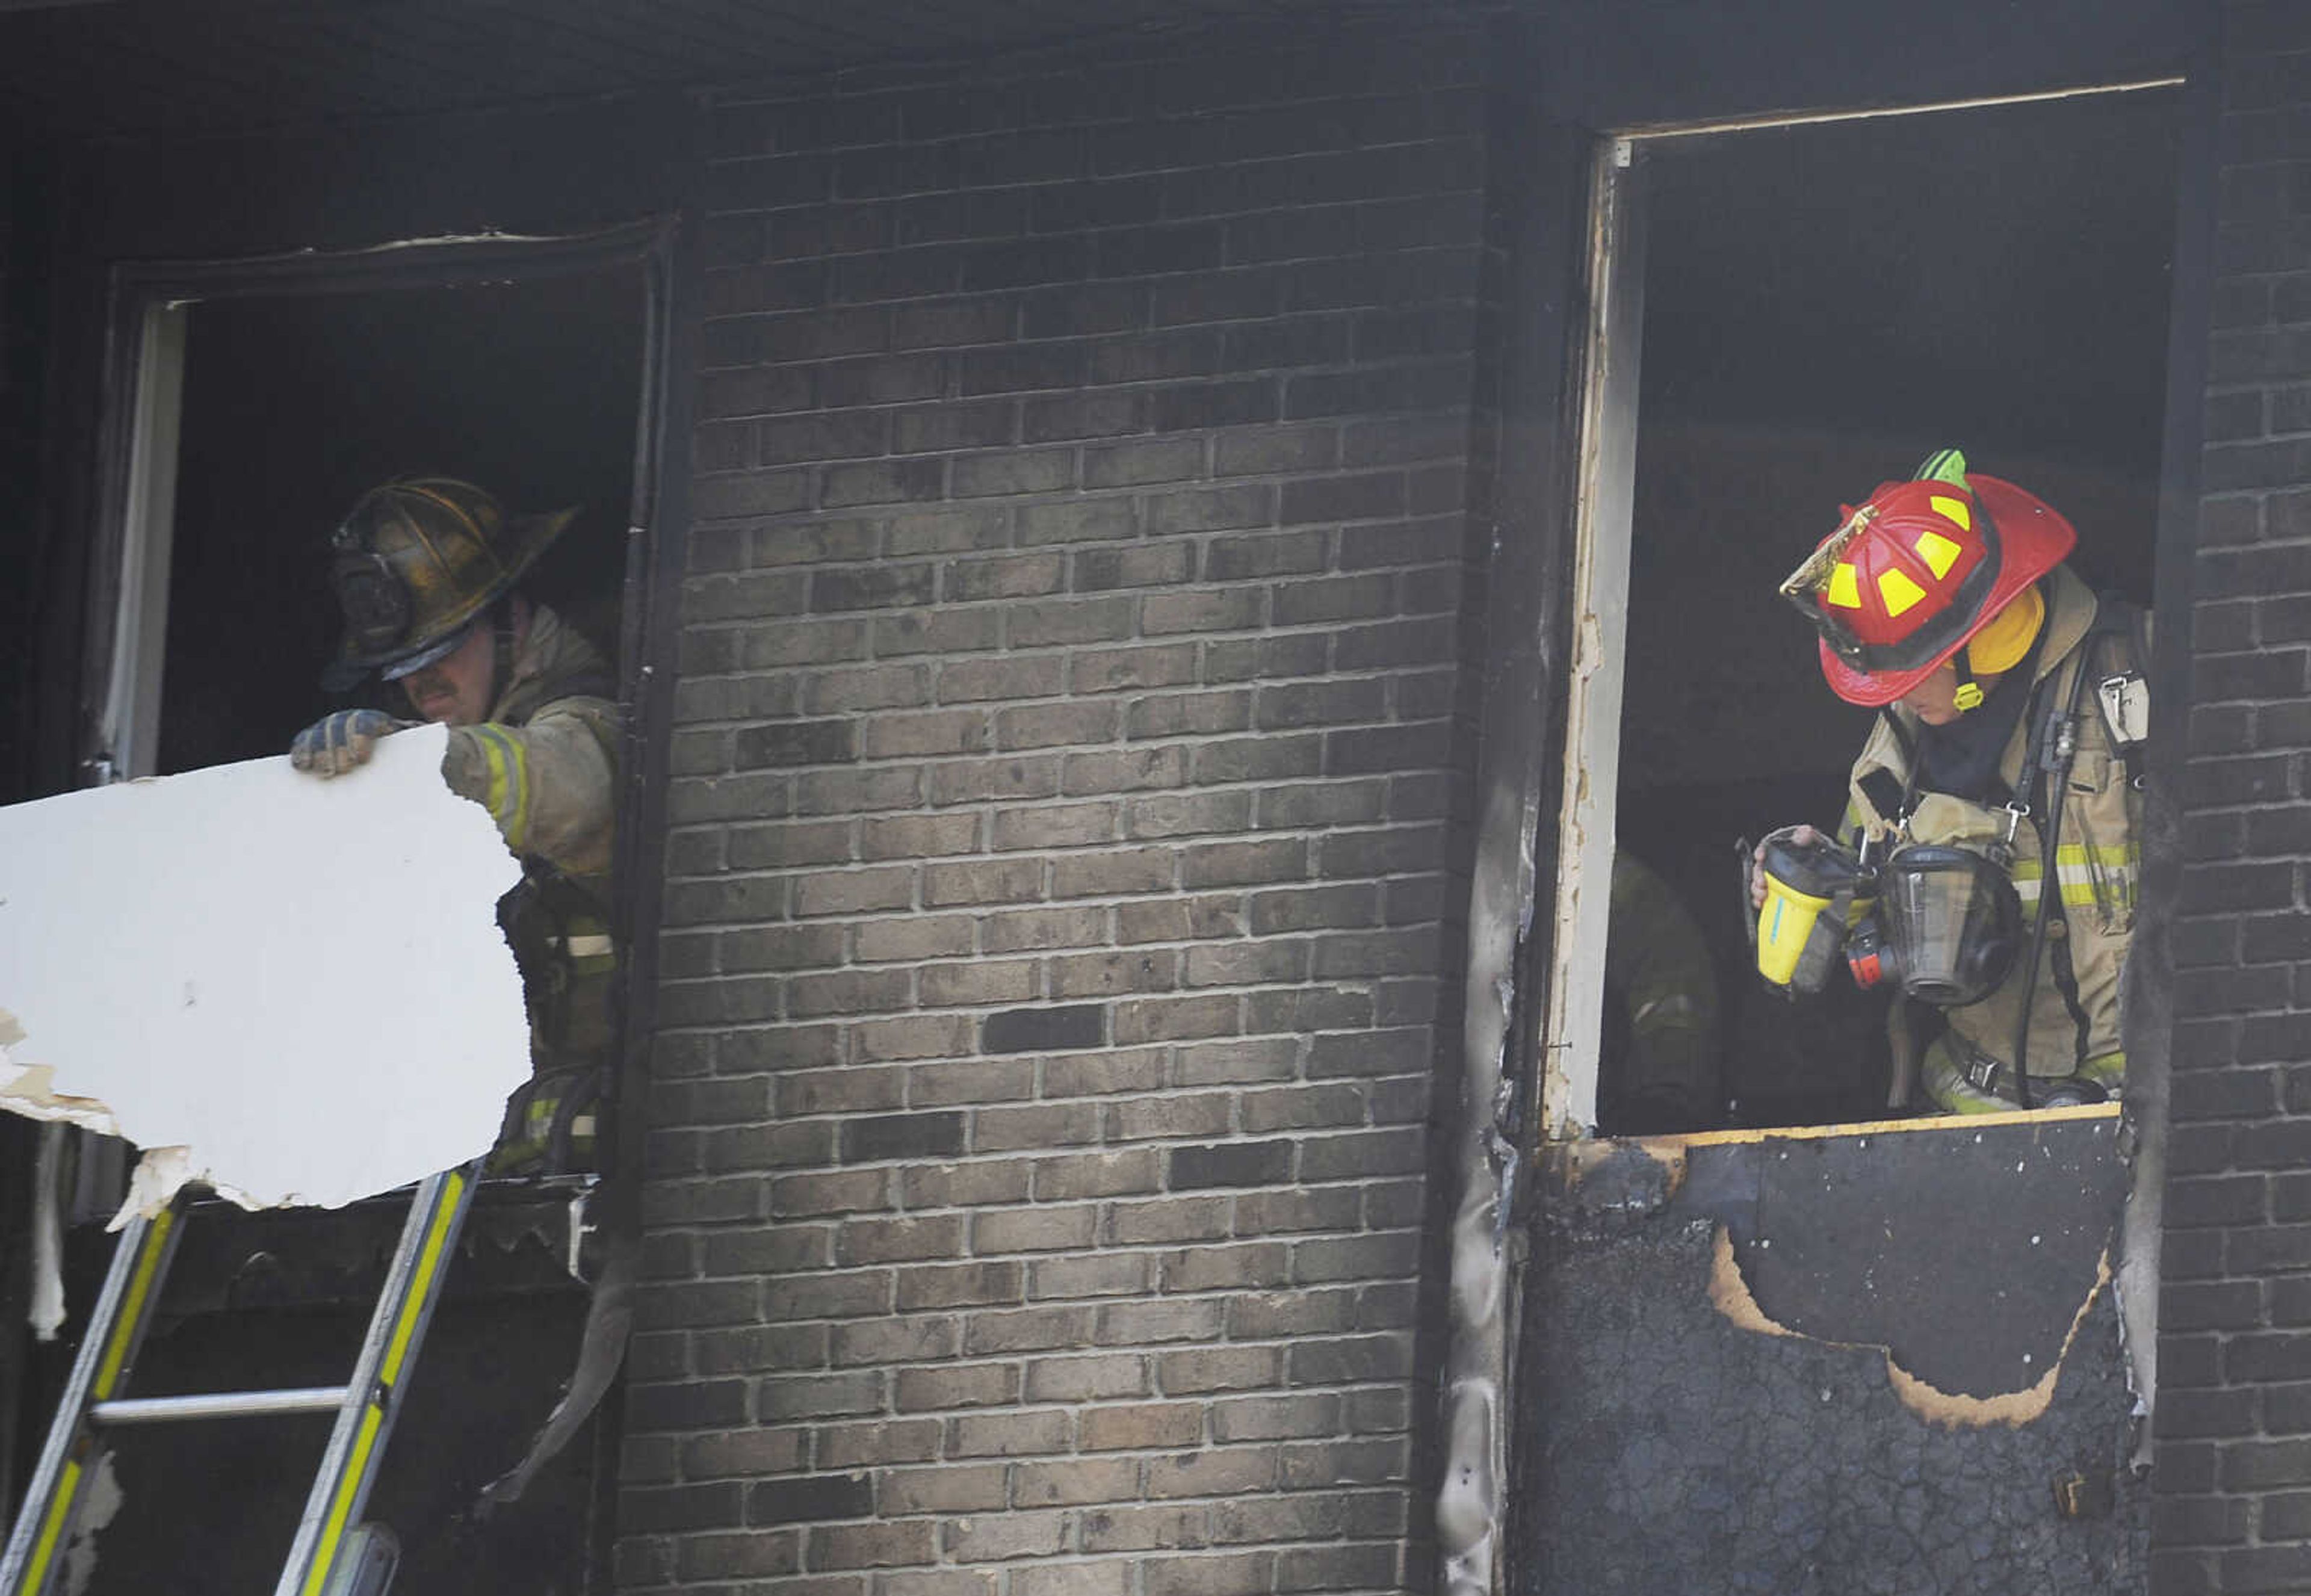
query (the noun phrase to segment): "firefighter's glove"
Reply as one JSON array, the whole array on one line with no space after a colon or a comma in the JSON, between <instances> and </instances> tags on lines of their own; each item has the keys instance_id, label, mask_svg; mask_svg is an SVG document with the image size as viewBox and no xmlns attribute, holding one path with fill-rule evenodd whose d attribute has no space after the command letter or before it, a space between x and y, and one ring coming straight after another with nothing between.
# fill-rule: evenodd
<instances>
[{"instance_id":1,"label":"firefighter's glove","mask_svg":"<svg viewBox=\"0 0 2311 1596\"><path fill-rule=\"evenodd\" d=\"M292 742L290 755L292 767L324 778L344 774L371 759L377 741L406 725L378 709L359 709L333 712L300 732Z\"/></svg>"}]
</instances>

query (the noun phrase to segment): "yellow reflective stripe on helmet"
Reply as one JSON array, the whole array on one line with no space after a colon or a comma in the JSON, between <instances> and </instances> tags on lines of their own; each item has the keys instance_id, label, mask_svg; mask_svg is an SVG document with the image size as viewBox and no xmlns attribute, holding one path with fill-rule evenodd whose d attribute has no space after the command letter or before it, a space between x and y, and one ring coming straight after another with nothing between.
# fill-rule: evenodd
<instances>
[{"instance_id":1,"label":"yellow reflective stripe on helmet","mask_svg":"<svg viewBox=\"0 0 2311 1596\"><path fill-rule=\"evenodd\" d=\"M1951 496L1931 495L1928 501L1931 508L1963 529L1971 530L1970 509L1964 501ZM1938 570L1937 575L1944 574Z\"/></svg>"},{"instance_id":2,"label":"yellow reflective stripe on helmet","mask_svg":"<svg viewBox=\"0 0 2311 1596\"><path fill-rule=\"evenodd\" d=\"M1937 579L1947 577L1962 552L1961 546L1955 541L1928 529L1919 536L1914 545L1915 552L1924 559Z\"/></svg>"},{"instance_id":3,"label":"yellow reflective stripe on helmet","mask_svg":"<svg viewBox=\"0 0 2311 1596\"><path fill-rule=\"evenodd\" d=\"M1925 597L1924 590L1905 573L1897 570L1888 570L1879 573L1878 587L1886 614L1890 617L1899 616Z\"/></svg>"},{"instance_id":4,"label":"yellow reflective stripe on helmet","mask_svg":"<svg viewBox=\"0 0 2311 1596\"><path fill-rule=\"evenodd\" d=\"M495 725L484 724L471 728L484 754L488 774L486 805L510 846L518 853L525 848L530 815L530 789L525 745Z\"/></svg>"},{"instance_id":5,"label":"yellow reflective stripe on helmet","mask_svg":"<svg viewBox=\"0 0 2311 1596\"><path fill-rule=\"evenodd\" d=\"M1832 570L1826 595L1828 605L1849 608L1860 608L1862 603L1855 567L1849 562L1840 562Z\"/></svg>"}]
</instances>

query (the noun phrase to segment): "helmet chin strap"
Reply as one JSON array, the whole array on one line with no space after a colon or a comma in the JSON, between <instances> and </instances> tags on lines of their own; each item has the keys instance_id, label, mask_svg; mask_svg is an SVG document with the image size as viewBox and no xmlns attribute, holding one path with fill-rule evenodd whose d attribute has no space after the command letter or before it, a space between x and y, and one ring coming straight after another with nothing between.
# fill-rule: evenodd
<instances>
[{"instance_id":1,"label":"helmet chin strap","mask_svg":"<svg viewBox=\"0 0 2311 1596\"><path fill-rule=\"evenodd\" d=\"M1970 662L1971 643L1961 647L1952 658L1958 678L1953 702L1961 714L1979 708L1984 698L1984 691L1975 677Z\"/></svg>"}]
</instances>

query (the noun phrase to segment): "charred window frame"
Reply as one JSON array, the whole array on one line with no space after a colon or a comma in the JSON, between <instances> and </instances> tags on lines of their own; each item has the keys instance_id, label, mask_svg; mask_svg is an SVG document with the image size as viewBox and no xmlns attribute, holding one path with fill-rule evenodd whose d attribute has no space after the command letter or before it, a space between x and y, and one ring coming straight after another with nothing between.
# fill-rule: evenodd
<instances>
[{"instance_id":1,"label":"charred window frame","mask_svg":"<svg viewBox=\"0 0 2311 1596\"><path fill-rule=\"evenodd\" d=\"M506 1194L567 1216L573 1254L580 1225L606 1238L606 1268L638 1242L649 1043L655 1011L655 932L664 885L652 848L661 839L689 503L686 457L695 322L684 312L700 270L698 232L686 206L613 228L571 235L449 237L327 253L114 265L105 283L92 453L85 475L90 531L78 626L70 747L83 781L114 780L153 768L158 720L155 693L170 592L166 537L156 550L152 531L170 526L170 476L189 309L203 302L499 287L592 277L639 293L630 482L621 545L600 545L605 578L615 561L618 603L615 636L622 730L610 927L622 957L614 1000L618 1051L600 1138L601 1180L581 1214L566 1190ZM622 1405L613 1398L597 1409L583 1522L585 1588L608 1588Z\"/></svg>"},{"instance_id":2,"label":"charred window frame","mask_svg":"<svg viewBox=\"0 0 2311 1596\"><path fill-rule=\"evenodd\" d=\"M168 574L164 529L170 519L176 404L182 378L186 310L205 301L467 287L621 272L639 273L642 291L641 366L618 639L623 735L612 930L623 952L620 1082L636 1081L651 1007L650 947L638 933L656 923L658 875L642 851L658 820L687 498L685 474L666 469L670 443L686 423L674 296L693 245L674 214L580 235L417 240L357 251L115 266L109 284L99 448L98 542L85 624L79 720L82 774L93 782L150 772L153 753L159 631L165 620ZM639 1138L630 1130L615 1138L632 1151Z\"/></svg>"},{"instance_id":3,"label":"charred window frame","mask_svg":"<svg viewBox=\"0 0 2311 1596\"><path fill-rule=\"evenodd\" d=\"M2152 602L2158 622L2155 660L2148 662L2166 729L2177 727L2187 711L2188 569L2195 515L2196 461L2209 272L2202 222L2208 197L2196 192L2212 103L2209 82L2167 76L1965 101L1628 129L1599 136L1592 159L1583 327L1571 331L1569 393L1577 396L1567 546L1558 570L1569 590L1555 666L1560 682L1551 739L1562 765L1532 797L1542 817L1533 852L1544 864L1538 912L1550 929L1529 948L1522 986L1544 997L1520 1027L1516 1051L1530 1062L1531 1140L1540 1144L1578 1142L1597 1133L1609 883L1615 852L1624 650L1628 615L1647 216L1642 148L1661 140L2182 88L2185 155L2166 336L2165 415L2159 452ZM2172 789L2180 739L2160 737L2150 756L2154 813L2145 843L2141 892L2155 914L2171 888L2172 859L2158 850L2157 808ZM2130 967L2153 992L2129 996L2129 1052L2164 1055L2167 972L2138 952ZM2115 1117L2117 1105L2033 1112ZM2138 1036L2131 1018L2147 1008L2157 1036Z\"/></svg>"}]
</instances>

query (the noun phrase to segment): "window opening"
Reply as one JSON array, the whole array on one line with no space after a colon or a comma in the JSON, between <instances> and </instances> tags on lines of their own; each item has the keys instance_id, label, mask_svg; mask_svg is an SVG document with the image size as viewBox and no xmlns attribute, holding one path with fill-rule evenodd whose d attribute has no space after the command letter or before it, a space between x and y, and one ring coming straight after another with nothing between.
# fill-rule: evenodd
<instances>
[{"instance_id":1,"label":"window opening","mask_svg":"<svg viewBox=\"0 0 2311 1596\"><path fill-rule=\"evenodd\" d=\"M1775 589L1850 506L1945 446L1964 449L1971 469L2015 481L2055 507L2080 529L2071 567L2091 587L2150 603L2180 102L2167 88L1881 118L1609 141L1600 158L1573 685L1547 1119L1553 1135L1823 1124L1888 1118L1886 1002L1836 973L1825 996L1790 1003L1756 976L1733 840L1801 821L1833 827L1872 713L1833 696L1815 662L1814 638ZM1686 1014L1662 1059L1633 1033L1666 1008Z\"/></svg>"},{"instance_id":2,"label":"window opening","mask_svg":"<svg viewBox=\"0 0 2311 1596\"><path fill-rule=\"evenodd\" d=\"M359 702L408 714L399 690L374 681L334 698L318 684L341 638L341 616L329 581L328 535L364 492L399 476L459 478L489 490L511 513L578 510L521 585L571 622L615 666L641 377L643 292L638 269L617 273L468 287L210 300L186 307L182 428L155 768L160 774L276 753L325 709Z\"/></svg>"},{"instance_id":3,"label":"window opening","mask_svg":"<svg viewBox=\"0 0 2311 1596\"><path fill-rule=\"evenodd\" d=\"M651 229L593 239L421 246L366 256L133 269L118 286L108 510L114 584L93 606L100 711L90 727L96 776L164 773L285 753L294 734L329 710L367 705L413 713L398 686L374 679L334 695L320 682L344 632L332 577L331 532L369 489L414 474L479 484L514 513L578 512L520 579L520 592L554 610L605 662L583 691L617 702L639 628L624 612L642 600L636 549L653 486L650 398L663 347L650 336L664 290ZM515 1464L571 1371L580 1325L562 1258L507 1262L480 1304L438 1320L426 1355L438 1401L405 1419L406 1435L430 1435L456 1468L392 1470L379 1483L382 1518L448 1522L494 1477ZM146 1349L152 1389L278 1384L283 1368L343 1371L362 1326L302 1257L266 1287L301 1312L262 1321L200 1319ZM414 1549L418 1583L459 1589L518 1587L545 1568L574 1586L594 1552L577 1533L593 1489L583 1443L566 1450L508 1521L535 1527L482 1542ZM132 1548L108 1550L98 1588L165 1586L192 1544L231 1579L271 1578L295 1523L307 1478L271 1467L274 1435L254 1435L235 1468L270 1481L229 1532L173 1518ZM119 1461L126 1491L149 1503L161 1481L214 1466L215 1436L161 1435ZM80 1217L109 1216L126 1174L118 1142L90 1138ZM612 938L549 899L546 938L576 968L601 964ZM536 1097L576 1109L546 1127L523 1115L512 1145L579 1128L591 1098ZM529 1195L576 1225L580 1174ZM52 1401L64 1365L41 1351L35 1365L36 1411ZM601 737L616 765L632 749L613 723ZM502 1348L518 1343L538 1355L508 1375ZM358 1237L362 1211L327 1219ZM493 1173L537 1173L532 1163L498 1161ZM380 1001L409 1000L380 972ZM631 802L630 771L620 771L615 800ZM359 859L336 889L357 896ZM573 1171L603 1167L580 1148Z\"/></svg>"}]
</instances>

